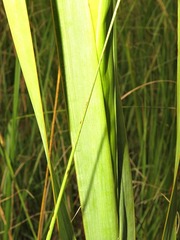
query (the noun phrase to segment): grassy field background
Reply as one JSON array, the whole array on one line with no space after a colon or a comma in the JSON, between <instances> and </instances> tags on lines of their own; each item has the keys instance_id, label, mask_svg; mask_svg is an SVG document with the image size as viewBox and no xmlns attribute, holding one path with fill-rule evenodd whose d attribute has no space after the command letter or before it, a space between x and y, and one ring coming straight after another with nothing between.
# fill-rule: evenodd
<instances>
[{"instance_id":1,"label":"grassy field background","mask_svg":"<svg viewBox=\"0 0 180 240\"><path fill-rule=\"evenodd\" d=\"M162 0L152 1L134 1L128 0L121 3L117 18L118 79L126 125L131 167L132 171L136 224L136 231L137 239L161 239L173 182L174 167L176 144L176 104L177 52L177 1ZM16 185L17 184L35 231L38 231L39 218L46 171L46 160L39 132L25 84L16 55L3 6L0 1L0 138L1 146L7 150L17 183L11 182L6 160L1 150L0 159L0 239L33 239L27 216L24 212ZM28 10L39 77L45 120L49 139L53 113L54 101L58 71L58 60L52 23L51 10L48 1L27 1ZM60 184L61 183L70 153L71 147L66 99L64 88L66 83L61 79L51 158ZM79 199L75 171L72 166L66 190L66 197L67 208L72 221L77 239L84 239ZM48 182L46 213L43 231L45 237L49 226L51 213L53 206L53 197L50 185ZM8 220L11 227L10 235L5 237L5 226ZM180 186L178 182L177 187L177 194L180 195ZM177 200L178 211L180 204L180 196ZM9 220L4 215L9 210Z\"/></svg>"}]
</instances>

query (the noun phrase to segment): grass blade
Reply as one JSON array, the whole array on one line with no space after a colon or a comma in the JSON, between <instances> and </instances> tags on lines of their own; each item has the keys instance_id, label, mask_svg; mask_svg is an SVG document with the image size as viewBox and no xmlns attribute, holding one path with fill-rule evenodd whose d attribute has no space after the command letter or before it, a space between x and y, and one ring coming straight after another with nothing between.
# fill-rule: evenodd
<instances>
[{"instance_id":1,"label":"grass blade","mask_svg":"<svg viewBox=\"0 0 180 240\"><path fill-rule=\"evenodd\" d=\"M36 66L34 53L28 17L25 1L13 1L9 0L7 1L3 1L8 20L14 42L19 60L22 70L26 83L29 94L34 110L37 121L42 139L45 151L47 157L48 159L48 148L46 132L43 114L41 99L39 86ZM50 166L50 161L48 161L48 162ZM50 170L52 168L49 166Z\"/></svg>"},{"instance_id":2,"label":"grass blade","mask_svg":"<svg viewBox=\"0 0 180 240\"><path fill-rule=\"evenodd\" d=\"M48 149L47 137L46 132L45 123L43 113L42 104L37 73L36 65L30 29L27 10L25 1L12 1L4 1L4 5L8 20L12 35L15 46L19 60L25 80L31 101L35 114L40 133L42 140L46 156L51 179L52 188L53 192L54 200L56 202L58 190L59 190L53 169L50 160ZM63 201L62 206L62 214L64 215L59 214L59 223L67 225L68 219L68 215ZM62 231L62 234L67 232L67 237L73 231L69 231L72 227L70 224L66 227L64 227L64 231ZM66 236L64 239L68 239Z\"/></svg>"},{"instance_id":3,"label":"grass blade","mask_svg":"<svg viewBox=\"0 0 180 240\"><path fill-rule=\"evenodd\" d=\"M176 145L176 152L174 168L174 177L173 182L171 195L167 214L163 231L162 239L176 239L176 225L177 205L177 178L179 166L180 158L180 1L178 1L178 11L177 34L178 38L177 45L178 50L177 53L177 99L177 126Z\"/></svg>"},{"instance_id":4,"label":"grass blade","mask_svg":"<svg viewBox=\"0 0 180 240\"><path fill-rule=\"evenodd\" d=\"M88 6L84 3L81 5L84 15L80 16L77 8L77 4L73 2L73 12L69 13L68 4L59 4L58 8L61 26L61 31L63 38L63 47L65 59L66 81L70 116L71 134L73 147L59 195L55 208L49 231L46 240L50 239L58 209L66 183L74 155L75 161L83 214L83 218L86 237L88 239L100 239L106 236L107 239L112 238L117 238L117 222L116 217L112 220L112 216L116 216L115 196L115 192L109 192L110 197L105 195L106 189L102 189L104 185L111 188L115 188L115 182L112 175L113 173L109 164L112 164L111 153L111 149L109 143L108 129L106 123L106 116L104 105L104 93L101 87L102 80L102 71L100 78L99 72L100 64L103 58L113 24L120 1L118 1L114 12L104 44L101 48L102 53L99 56L99 65L98 62L98 54L93 42L94 30L93 32L91 23L89 23L90 19ZM84 56L83 55L87 57L86 61L88 61L87 67L82 63L83 67L79 66ZM77 19L77 23L73 23L73 27L69 30L72 19ZM85 34L87 30L87 36L83 36L83 40L79 34L82 30ZM81 52L77 51L76 45L78 45L81 41ZM92 126L95 117L97 125L101 117L99 126ZM89 46L92 54L88 54L87 43L93 44ZM93 150L88 143L94 144L97 148ZM71 48L70 44L72 36L74 45ZM110 213L111 222L106 221ZM112 203L111 208L114 212L106 207ZM84 27L84 21L86 22L85 26L89 28L83 31ZM95 137L91 137L94 135L93 131L99 134ZM95 200L99 199L97 205L94 205ZM81 113L84 105L85 110L84 114ZM103 228L100 232L100 220ZM109 176L106 181L103 176ZM102 115L98 115L101 108ZM111 110L114 108L111 101ZM77 95L79 101L75 100ZM79 82L74 82L76 78ZM95 74L95 81L94 78L93 70ZM94 1L91 5L94 7ZM81 16L83 19L83 25L82 23ZM101 164L105 165L104 169ZM110 6L107 3L107 8ZM87 81L84 83L84 78ZM105 213L104 217L102 211ZM102 220L106 218L105 222Z\"/></svg>"}]
</instances>

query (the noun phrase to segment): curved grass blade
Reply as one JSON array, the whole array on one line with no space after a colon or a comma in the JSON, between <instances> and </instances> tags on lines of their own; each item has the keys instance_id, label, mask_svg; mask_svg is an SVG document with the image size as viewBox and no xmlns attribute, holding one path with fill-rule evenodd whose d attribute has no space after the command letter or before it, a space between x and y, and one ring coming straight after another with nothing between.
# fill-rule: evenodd
<instances>
[{"instance_id":1,"label":"curved grass blade","mask_svg":"<svg viewBox=\"0 0 180 240\"><path fill-rule=\"evenodd\" d=\"M35 114L39 129L44 148L47 160L48 167L50 174L53 193L54 198L54 202L56 202L57 196L59 189L52 166L50 160L48 149L47 137L43 113L42 104L37 73L36 65L31 35L29 23L27 10L25 1L21 1L17 0L14 1L10 0L3 1L10 28L15 46L24 77L27 87L28 91ZM61 212L58 219L64 227L65 228L61 231L63 239L67 239L70 233L72 236L70 229L72 230L72 226L67 224L70 222L64 202L62 204Z\"/></svg>"},{"instance_id":2,"label":"curved grass blade","mask_svg":"<svg viewBox=\"0 0 180 240\"><path fill-rule=\"evenodd\" d=\"M46 132L43 114L42 105L39 86L36 66L34 52L32 43L32 39L30 29L27 10L25 1L21 1L15 0L16 1L8 0L3 1L8 21L15 46L16 50L22 70L25 80L31 101L35 114L43 143L47 159L48 159L48 148ZM47 162L50 166L50 161ZM50 169L52 168L49 166Z\"/></svg>"}]
</instances>

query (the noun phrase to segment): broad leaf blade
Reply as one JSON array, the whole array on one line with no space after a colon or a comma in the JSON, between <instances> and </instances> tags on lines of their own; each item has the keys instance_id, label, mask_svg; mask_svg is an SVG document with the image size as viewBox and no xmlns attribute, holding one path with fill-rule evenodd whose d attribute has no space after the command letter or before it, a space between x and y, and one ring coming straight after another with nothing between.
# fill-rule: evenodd
<instances>
[{"instance_id":1,"label":"broad leaf blade","mask_svg":"<svg viewBox=\"0 0 180 240\"><path fill-rule=\"evenodd\" d=\"M75 154L75 162L79 191L84 224L86 239L116 239L118 235L117 212L116 206L115 185L113 175L111 155L104 102L103 92L102 88L100 75L98 75L94 88L88 109ZM96 49L96 43L94 37L94 31L89 7L87 1L81 1L80 5L78 1L71 1L71 3L63 2L59 3L58 8L60 20L63 45L68 103L70 119L70 124L72 144L74 145L78 132L86 107L87 102L92 89L98 65L98 57Z\"/></svg>"}]
</instances>

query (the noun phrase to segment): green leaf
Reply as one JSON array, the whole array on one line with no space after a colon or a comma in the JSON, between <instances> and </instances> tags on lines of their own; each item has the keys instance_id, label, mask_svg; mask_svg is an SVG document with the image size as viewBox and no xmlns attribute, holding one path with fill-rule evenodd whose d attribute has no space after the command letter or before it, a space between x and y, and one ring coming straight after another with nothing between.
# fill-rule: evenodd
<instances>
[{"instance_id":1,"label":"green leaf","mask_svg":"<svg viewBox=\"0 0 180 240\"><path fill-rule=\"evenodd\" d=\"M48 148L46 132L43 113L39 85L36 66L34 53L31 34L26 5L25 1L21 1L15 0L16 1L7 0L3 1L11 32L16 50L19 60L24 77L27 87L32 104L35 114L40 132L42 139L45 151L47 157L48 159Z\"/></svg>"},{"instance_id":2,"label":"green leaf","mask_svg":"<svg viewBox=\"0 0 180 240\"><path fill-rule=\"evenodd\" d=\"M39 85L36 65L30 29L27 10L25 1L21 1L17 0L14 1L8 0L3 1L6 13L8 20L14 43L21 67L24 77L28 91L35 114L35 115L42 140L46 156L51 179L52 188L54 196L54 200L56 203L57 196L59 189L52 166L50 160L48 150L48 145L45 124L43 113L42 102L41 98ZM73 235L72 225L69 218L64 202L63 202L61 206L61 211L59 215L59 222L63 228L60 233L63 239L69 239L69 236Z\"/></svg>"},{"instance_id":3,"label":"green leaf","mask_svg":"<svg viewBox=\"0 0 180 240\"><path fill-rule=\"evenodd\" d=\"M115 68L113 64L114 58L110 34L120 1L118 1L113 15L108 16L107 14L112 7L111 2L90 2L82 1L80 6L77 1L72 1L71 6L66 2L57 2L57 6L60 25L60 29L62 38L63 56L65 68L67 97L70 120L70 127L72 143L73 147L56 205L47 238L49 240L51 236L54 222L57 214L57 211L68 176L74 155L77 178L86 239L118 239L118 216L116 188L117 181L115 172L117 151L116 140L116 91L114 88L116 84L113 72ZM130 195L132 201L132 199L131 175L127 156L124 169L123 185L126 201ZM131 207L135 205L126 203L125 208L128 213L128 225L129 227L129 218L133 219L130 222L134 224L134 210ZM134 237L134 226L128 231L133 233L127 235ZM100 29L96 29L96 23ZM101 40L97 45L97 39ZM107 24L108 28L104 28ZM126 220L124 226L126 228ZM95 35L100 33L100 36Z\"/></svg>"}]
</instances>

